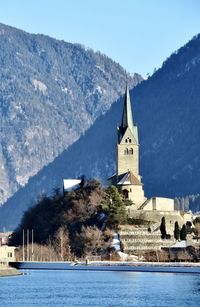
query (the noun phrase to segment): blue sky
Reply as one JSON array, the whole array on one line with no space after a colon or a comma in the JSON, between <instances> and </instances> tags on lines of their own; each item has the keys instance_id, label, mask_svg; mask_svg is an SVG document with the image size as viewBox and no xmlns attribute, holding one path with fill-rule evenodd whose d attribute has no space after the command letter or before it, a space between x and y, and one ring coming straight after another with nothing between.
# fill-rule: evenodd
<instances>
[{"instance_id":1,"label":"blue sky","mask_svg":"<svg viewBox=\"0 0 200 307\"><path fill-rule=\"evenodd\" d=\"M195 35L200 32L200 0L4 0L0 2L0 22L19 28L32 33L41 33L70 42L80 43L106 54L114 60L120 63L125 69L131 73L136 72L140 73L144 76L148 73L152 73L155 68L159 68L164 60L174 51L183 45Z\"/></svg>"}]
</instances>

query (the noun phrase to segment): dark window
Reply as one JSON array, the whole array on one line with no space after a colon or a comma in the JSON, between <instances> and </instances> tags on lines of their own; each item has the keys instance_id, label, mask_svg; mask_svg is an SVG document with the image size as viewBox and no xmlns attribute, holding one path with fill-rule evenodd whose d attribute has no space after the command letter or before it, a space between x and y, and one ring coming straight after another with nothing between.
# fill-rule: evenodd
<instances>
[{"instance_id":1,"label":"dark window","mask_svg":"<svg viewBox=\"0 0 200 307\"><path fill-rule=\"evenodd\" d=\"M126 139L125 140L126 143L131 143L131 139L129 137Z\"/></svg>"},{"instance_id":2,"label":"dark window","mask_svg":"<svg viewBox=\"0 0 200 307\"><path fill-rule=\"evenodd\" d=\"M124 189L126 190L123 190L123 194L125 198L128 198L128 192L129 194L128 190Z\"/></svg>"},{"instance_id":3,"label":"dark window","mask_svg":"<svg viewBox=\"0 0 200 307\"><path fill-rule=\"evenodd\" d=\"M133 148L130 148L129 150L129 154L132 155L133 155Z\"/></svg>"},{"instance_id":4,"label":"dark window","mask_svg":"<svg viewBox=\"0 0 200 307\"><path fill-rule=\"evenodd\" d=\"M127 155L128 155L129 152L127 147L124 151L124 154Z\"/></svg>"}]
</instances>

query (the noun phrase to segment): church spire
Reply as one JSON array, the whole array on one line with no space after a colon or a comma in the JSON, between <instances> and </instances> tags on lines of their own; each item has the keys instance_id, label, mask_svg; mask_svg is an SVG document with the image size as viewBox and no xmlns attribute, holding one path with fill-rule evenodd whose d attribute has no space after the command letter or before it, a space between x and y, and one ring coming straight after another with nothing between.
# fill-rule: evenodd
<instances>
[{"instance_id":1,"label":"church spire","mask_svg":"<svg viewBox=\"0 0 200 307\"><path fill-rule=\"evenodd\" d=\"M129 90L128 85L126 85L125 96L123 110L122 120L121 125L118 129L118 141L120 142L127 128L129 128L132 133L132 134L134 137L136 142L138 143L138 138L137 127L133 122L132 112L131 105Z\"/></svg>"},{"instance_id":2,"label":"church spire","mask_svg":"<svg viewBox=\"0 0 200 307\"><path fill-rule=\"evenodd\" d=\"M123 111L121 127L124 131L128 126L132 131L133 123L132 112L130 98L129 89L127 84L126 86L125 97Z\"/></svg>"}]
</instances>

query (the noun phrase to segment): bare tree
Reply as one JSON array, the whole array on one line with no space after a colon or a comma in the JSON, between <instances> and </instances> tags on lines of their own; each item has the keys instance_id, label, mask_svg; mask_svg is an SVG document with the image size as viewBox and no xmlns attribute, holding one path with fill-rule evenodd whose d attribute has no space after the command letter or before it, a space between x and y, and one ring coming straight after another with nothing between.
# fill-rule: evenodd
<instances>
[{"instance_id":1,"label":"bare tree","mask_svg":"<svg viewBox=\"0 0 200 307\"><path fill-rule=\"evenodd\" d=\"M56 253L58 257L61 261L70 260L71 260L72 257L70 243L68 231L62 226L63 227L60 227L56 233L55 238L53 241L53 246Z\"/></svg>"},{"instance_id":2,"label":"bare tree","mask_svg":"<svg viewBox=\"0 0 200 307\"><path fill-rule=\"evenodd\" d=\"M81 256L98 255L102 255L106 253L108 248L111 247L111 243L112 239L111 235L110 235L99 230L96 226L86 227L82 226L81 232L76 234L75 241L76 239L76 245L77 253Z\"/></svg>"}]
</instances>

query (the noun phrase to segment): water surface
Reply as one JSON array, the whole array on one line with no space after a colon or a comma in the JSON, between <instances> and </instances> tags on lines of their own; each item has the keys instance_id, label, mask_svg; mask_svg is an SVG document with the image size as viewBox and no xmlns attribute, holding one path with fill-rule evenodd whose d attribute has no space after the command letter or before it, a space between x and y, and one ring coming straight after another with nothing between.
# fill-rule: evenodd
<instances>
[{"instance_id":1,"label":"water surface","mask_svg":"<svg viewBox=\"0 0 200 307\"><path fill-rule=\"evenodd\" d=\"M117 306L121 307L132 306L193 306L200 306L200 275L196 274L150 273L125 272L63 271L55 271L27 270L23 276L0 278L0 306L5 307L19 307L24 306L28 307L59 306L103 306Z\"/></svg>"}]
</instances>

